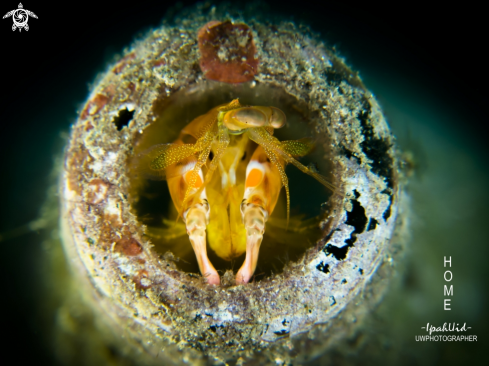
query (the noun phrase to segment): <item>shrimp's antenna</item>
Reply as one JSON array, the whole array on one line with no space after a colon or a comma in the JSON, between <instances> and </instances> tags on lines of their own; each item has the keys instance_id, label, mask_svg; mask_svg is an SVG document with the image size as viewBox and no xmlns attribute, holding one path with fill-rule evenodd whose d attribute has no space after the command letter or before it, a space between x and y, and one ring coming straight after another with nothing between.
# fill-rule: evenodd
<instances>
[{"instance_id":1,"label":"shrimp's antenna","mask_svg":"<svg viewBox=\"0 0 489 366\"><path fill-rule=\"evenodd\" d=\"M288 181L284 168L280 161L280 157L276 156L276 149L275 144L280 144L279 140L275 138L263 127L256 128L249 128L249 134L250 138L261 146L262 146L271 163L276 166L279 172L282 183L285 188L286 192L287 208L287 226L288 228L290 213L290 195Z\"/></svg>"}]
</instances>

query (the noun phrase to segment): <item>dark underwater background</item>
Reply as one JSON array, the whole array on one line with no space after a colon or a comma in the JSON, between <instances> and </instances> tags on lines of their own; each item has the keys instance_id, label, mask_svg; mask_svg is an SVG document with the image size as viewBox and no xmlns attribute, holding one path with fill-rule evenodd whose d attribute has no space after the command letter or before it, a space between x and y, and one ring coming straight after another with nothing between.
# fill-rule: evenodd
<instances>
[{"instance_id":1,"label":"dark underwater background","mask_svg":"<svg viewBox=\"0 0 489 366\"><path fill-rule=\"evenodd\" d=\"M471 4L460 4L458 8L441 5L435 7L409 2L397 3L391 7L364 2L360 5L327 2L267 1L263 11L277 17L306 24L331 46L335 47L353 69L358 70L366 85L379 100L401 148L412 154L415 169L408 186L413 212L411 223L412 242L409 246L400 295L388 297L384 306L392 322L384 323L378 335L388 354L393 349L402 355L404 363L426 365L482 364L488 345L488 230L489 184L487 129L487 35L485 13ZM0 20L1 59L0 140L1 170L0 235L37 218L48 189L55 181L50 175L56 158L62 151L66 135L88 95L88 86L135 37L158 25L168 9L176 6L174 1L138 1L127 5L114 1L102 2L89 0L85 2L48 4L30 1L22 4L37 15L39 19L29 19L30 31L12 32L12 19ZM0 323L4 339L1 343L2 364L28 365L56 365L52 352L46 345L42 319L55 316L41 308L42 298L51 289L41 286L43 248L40 240L50 233L40 230L0 242L1 317ZM421 329L427 322L438 325L448 322L466 323L472 328L467 334L477 335L477 342L415 342L415 335L426 334ZM443 311L443 256L451 256L454 291L450 311ZM3 1L0 10L4 14L18 7L16 2ZM360 364L382 363L382 359L361 359ZM177 6L189 6L195 2L183 1ZM386 356L385 365L392 361Z\"/></svg>"}]
</instances>

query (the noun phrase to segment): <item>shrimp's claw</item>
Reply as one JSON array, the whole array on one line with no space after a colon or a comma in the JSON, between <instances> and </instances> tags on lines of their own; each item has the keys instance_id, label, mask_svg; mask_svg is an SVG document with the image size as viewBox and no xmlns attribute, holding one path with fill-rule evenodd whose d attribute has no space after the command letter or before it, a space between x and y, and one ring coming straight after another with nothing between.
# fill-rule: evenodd
<instances>
[{"instance_id":1,"label":"shrimp's claw","mask_svg":"<svg viewBox=\"0 0 489 366\"><path fill-rule=\"evenodd\" d=\"M219 275L207 257L206 242L206 227L209 221L210 207L207 199L202 170L198 167L198 163L195 158L184 167L176 166L168 167L169 174L175 176L168 179L168 185L171 196L176 209L182 215L191 244L196 256L200 271L208 283L216 285L220 283ZM196 173L196 166L198 169ZM171 172L175 170L178 172Z\"/></svg>"},{"instance_id":2,"label":"shrimp's claw","mask_svg":"<svg viewBox=\"0 0 489 366\"><path fill-rule=\"evenodd\" d=\"M265 229L265 224L268 214L264 208L256 204L243 202L241 207L246 233L246 255L244 263L237 273L236 278L236 284L245 284L249 282L256 268L260 247Z\"/></svg>"},{"instance_id":3,"label":"shrimp's claw","mask_svg":"<svg viewBox=\"0 0 489 366\"><path fill-rule=\"evenodd\" d=\"M265 224L269 216L273 211L276 205L282 185L281 173L283 170L283 161L277 160L275 164L271 162L264 147L258 146L251 158L246 171L246 176L244 198L241 204L241 210L243 222L246 232L246 257L242 266L239 270L236 276L236 284L243 284L248 283L256 269L260 246L262 241L265 230Z\"/></svg>"},{"instance_id":4,"label":"shrimp's claw","mask_svg":"<svg viewBox=\"0 0 489 366\"><path fill-rule=\"evenodd\" d=\"M220 285L220 278L216 270L208 258L206 247L206 226L208 221L209 211L209 206L206 201L193 206L184 213L184 218L190 241L196 256L200 271L208 284L215 285Z\"/></svg>"}]
</instances>

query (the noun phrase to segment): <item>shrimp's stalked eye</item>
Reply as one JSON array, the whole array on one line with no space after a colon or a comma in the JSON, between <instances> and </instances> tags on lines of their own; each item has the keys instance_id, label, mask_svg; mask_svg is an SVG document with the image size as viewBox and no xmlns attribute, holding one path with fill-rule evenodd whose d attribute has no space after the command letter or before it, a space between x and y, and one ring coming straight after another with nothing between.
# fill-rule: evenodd
<instances>
[{"instance_id":1,"label":"shrimp's stalked eye","mask_svg":"<svg viewBox=\"0 0 489 366\"><path fill-rule=\"evenodd\" d=\"M229 111L224 113L223 122L224 124L230 131L242 133L246 128L261 127L269 127L276 129L283 127L286 122L286 116L281 110L275 107L254 106L252 107L245 107Z\"/></svg>"},{"instance_id":2,"label":"shrimp's stalked eye","mask_svg":"<svg viewBox=\"0 0 489 366\"><path fill-rule=\"evenodd\" d=\"M276 129L280 128L284 126L286 122L286 117L284 113L279 109L274 107L269 108L271 109L272 114L269 120L270 127Z\"/></svg>"},{"instance_id":3,"label":"shrimp's stalked eye","mask_svg":"<svg viewBox=\"0 0 489 366\"><path fill-rule=\"evenodd\" d=\"M258 127L264 126L267 122L267 116L257 108L253 107L249 107L247 108L242 108L227 112L224 117L223 121L227 128L234 131L241 130L245 128Z\"/></svg>"}]
</instances>

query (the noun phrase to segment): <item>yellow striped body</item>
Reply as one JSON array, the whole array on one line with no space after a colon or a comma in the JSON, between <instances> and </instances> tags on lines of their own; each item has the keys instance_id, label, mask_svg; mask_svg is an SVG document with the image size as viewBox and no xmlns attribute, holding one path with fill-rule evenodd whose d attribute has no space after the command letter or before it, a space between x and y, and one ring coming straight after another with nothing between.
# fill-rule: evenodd
<instances>
[{"instance_id":1,"label":"yellow striped body","mask_svg":"<svg viewBox=\"0 0 489 366\"><path fill-rule=\"evenodd\" d=\"M246 135L240 135L232 137L230 146L228 146L221 159L218 170L206 187L208 196L209 204L211 208L210 215L210 220L207 229L207 233L209 245L216 253L220 257L227 260L237 257L244 253L246 249L246 234L241 215L240 207L244 192L244 183L246 168L246 155L244 162L242 158L249 148L250 143Z\"/></svg>"}]
</instances>

